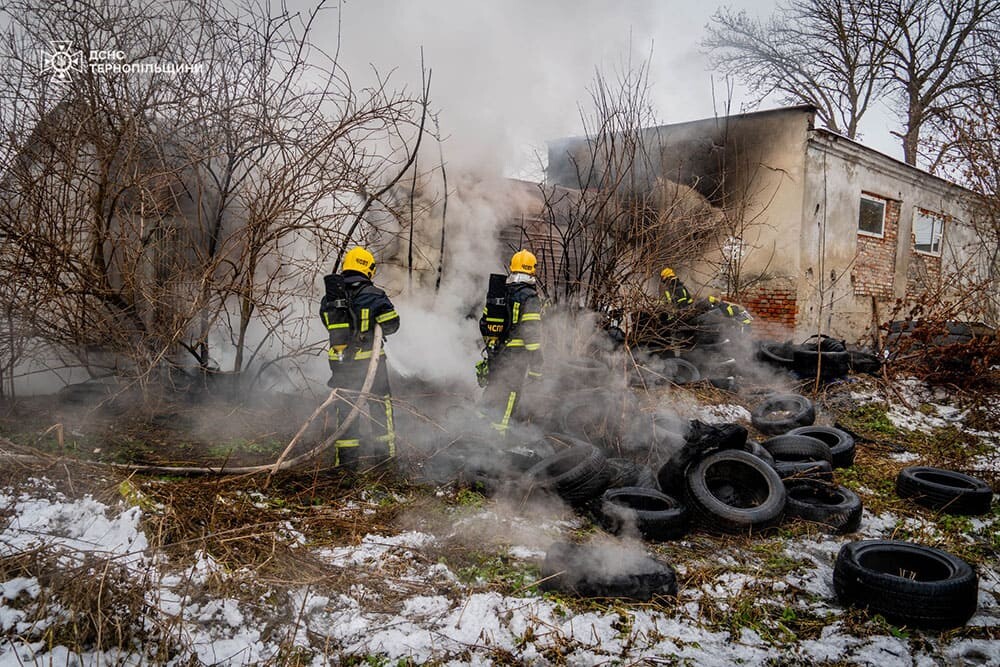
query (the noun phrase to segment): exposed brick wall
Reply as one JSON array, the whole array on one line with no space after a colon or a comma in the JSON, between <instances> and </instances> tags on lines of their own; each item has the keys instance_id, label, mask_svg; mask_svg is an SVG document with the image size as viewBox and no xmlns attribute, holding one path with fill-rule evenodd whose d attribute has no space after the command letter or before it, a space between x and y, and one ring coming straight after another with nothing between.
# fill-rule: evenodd
<instances>
[{"instance_id":1,"label":"exposed brick wall","mask_svg":"<svg viewBox=\"0 0 1000 667\"><path fill-rule=\"evenodd\" d=\"M742 300L742 304L756 317L753 324L754 334L765 338L786 336L795 326L797 311L796 294L793 288L776 288L771 289L763 288L746 294Z\"/></svg>"},{"instance_id":2,"label":"exposed brick wall","mask_svg":"<svg viewBox=\"0 0 1000 667\"><path fill-rule=\"evenodd\" d=\"M895 200L887 200L882 239L857 233L857 255L851 273L851 280L855 295L864 296L874 296L881 299L892 299L894 295L895 258L896 254L900 212L900 202Z\"/></svg>"},{"instance_id":3,"label":"exposed brick wall","mask_svg":"<svg viewBox=\"0 0 1000 667\"><path fill-rule=\"evenodd\" d=\"M918 300L929 292L936 292L940 286L941 274L941 257L927 254L914 252L911 246L911 255L907 273L906 297L908 301Z\"/></svg>"},{"instance_id":4,"label":"exposed brick wall","mask_svg":"<svg viewBox=\"0 0 1000 667\"><path fill-rule=\"evenodd\" d=\"M929 292L935 292L939 290L941 277L941 256L916 251L915 234L911 234L910 255L907 271L906 298L909 302L919 300ZM926 212L941 220L946 221L945 217L937 214Z\"/></svg>"}]
</instances>

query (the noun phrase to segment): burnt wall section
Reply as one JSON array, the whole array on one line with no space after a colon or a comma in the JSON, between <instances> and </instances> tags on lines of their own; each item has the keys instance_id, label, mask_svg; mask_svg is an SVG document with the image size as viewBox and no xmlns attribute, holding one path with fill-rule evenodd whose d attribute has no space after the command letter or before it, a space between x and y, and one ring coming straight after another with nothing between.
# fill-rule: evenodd
<instances>
[{"instance_id":1,"label":"burnt wall section","mask_svg":"<svg viewBox=\"0 0 1000 667\"><path fill-rule=\"evenodd\" d=\"M799 268L803 194L805 178L805 149L815 114L814 107L800 106L649 128L642 133L643 149L626 187L649 191L666 181L693 189L718 211L718 224L702 252L672 266L698 296L736 294L743 300L749 284L779 295L786 284L794 284ZM547 184L578 189L614 181L609 150L582 136L550 142L548 148ZM738 257L733 257L732 248L739 248Z\"/></svg>"}]
</instances>

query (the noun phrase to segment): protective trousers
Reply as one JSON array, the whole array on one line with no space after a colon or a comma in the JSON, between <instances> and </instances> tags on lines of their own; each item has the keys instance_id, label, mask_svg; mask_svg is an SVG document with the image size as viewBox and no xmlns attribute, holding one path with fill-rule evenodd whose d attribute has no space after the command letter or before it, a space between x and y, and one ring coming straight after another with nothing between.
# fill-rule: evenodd
<instances>
[{"instance_id":1,"label":"protective trousers","mask_svg":"<svg viewBox=\"0 0 1000 667\"><path fill-rule=\"evenodd\" d=\"M338 387L349 391L331 407L335 424L339 425L359 401L363 402L360 412L355 420L335 443L335 455L334 464L353 470L366 469L395 457L396 447L392 401L386 362L382 358L378 363L373 383L366 401L357 392L362 388L368 367L368 362L349 361L341 362L340 367L334 372L333 382Z\"/></svg>"},{"instance_id":2,"label":"protective trousers","mask_svg":"<svg viewBox=\"0 0 1000 667\"><path fill-rule=\"evenodd\" d=\"M518 351L507 351L490 362L490 368L488 384L484 391L480 405L491 425L502 437L506 435L522 392L529 364L527 353Z\"/></svg>"}]
</instances>

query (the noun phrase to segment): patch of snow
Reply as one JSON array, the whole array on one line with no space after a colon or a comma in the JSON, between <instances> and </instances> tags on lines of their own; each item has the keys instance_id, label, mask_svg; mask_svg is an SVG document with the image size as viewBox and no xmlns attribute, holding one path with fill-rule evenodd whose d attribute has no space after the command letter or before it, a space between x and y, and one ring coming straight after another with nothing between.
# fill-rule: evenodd
<instances>
[{"instance_id":1,"label":"patch of snow","mask_svg":"<svg viewBox=\"0 0 1000 667\"><path fill-rule=\"evenodd\" d=\"M908 463L916 461L922 458L918 454L911 452L896 452L888 454L888 458L897 462Z\"/></svg>"},{"instance_id":2,"label":"patch of snow","mask_svg":"<svg viewBox=\"0 0 1000 667\"><path fill-rule=\"evenodd\" d=\"M33 599L37 597L41 590L37 578L33 577L16 577L0 584L0 589L2 589L2 596L7 600L14 600L23 592Z\"/></svg>"},{"instance_id":3,"label":"patch of snow","mask_svg":"<svg viewBox=\"0 0 1000 667\"><path fill-rule=\"evenodd\" d=\"M883 399L874 388L867 388L856 391L849 392L849 396L854 404L863 405L876 402L881 402Z\"/></svg>"},{"instance_id":4,"label":"patch of snow","mask_svg":"<svg viewBox=\"0 0 1000 667\"><path fill-rule=\"evenodd\" d=\"M947 426L948 422L941 418L932 416L916 410L912 410L903 406L894 404L890 406L886 414L891 423L898 428L913 431L918 431L928 433L932 432L937 429Z\"/></svg>"},{"instance_id":5,"label":"patch of snow","mask_svg":"<svg viewBox=\"0 0 1000 667\"><path fill-rule=\"evenodd\" d=\"M128 566L138 565L144 560L143 553L148 547L146 536L137 529L142 511L137 507L129 507L116 516L108 519L108 507L89 496L73 501L61 499L53 500L22 495L13 504L14 515L0 534L0 555L6 556L41 547L58 547L66 562L82 562L82 554L99 554L116 557L116 562Z\"/></svg>"},{"instance_id":6,"label":"patch of snow","mask_svg":"<svg viewBox=\"0 0 1000 667\"><path fill-rule=\"evenodd\" d=\"M863 513L859 531L865 539L886 539L888 535L892 533L896 527L898 519L896 515L886 512L875 515L867 511Z\"/></svg>"},{"instance_id":7,"label":"patch of snow","mask_svg":"<svg viewBox=\"0 0 1000 667\"><path fill-rule=\"evenodd\" d=\"M714 405L704 406L697 411L697 418L704 422L713 423L719 422L726 423L736 422L740 421L747 422L751 422L751 413L744 406L733 404L723 404L719 405Z\"/></svg>"},{"instance_id":8,"label":"patch of snow","mask_svg":"<svg viewBox=\"0 0 1000 667\"><path fill-rule=\"evenodd\" d=\"M366 535L358 546L328 548L320 550L319 555L332 564L341 567L357 565L373 564L383 559L389 551L399 550L411 555L405 548L415 548L427 545L436 541L435 537L424 533L414 532L407 532L396 536Z\"/></svg>"}]
</instances>

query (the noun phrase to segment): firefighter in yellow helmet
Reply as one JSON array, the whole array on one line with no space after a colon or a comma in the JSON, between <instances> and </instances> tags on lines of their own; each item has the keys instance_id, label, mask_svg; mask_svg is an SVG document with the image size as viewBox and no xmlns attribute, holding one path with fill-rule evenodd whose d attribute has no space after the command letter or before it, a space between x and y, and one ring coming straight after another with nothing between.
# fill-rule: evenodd
<instances>
[{"instance_id":1,"label":"firefighter in yellow helmet","mask_svg":"<svg viewBox=\"0 0 1000 667\"><path fill-rule=\"evenodd\" d=\"M371 283L376 271L376 263L372 254L363 247L354 247L344 255L340 273L324 276L325 292L320 305L320 315L329 333L329 366L332 374L327 386L358 392L362 387L372 355L373 333L376 324L381 325L383 337L395 333L399 327L399 316L385 292ZM364 441L365 420L359 416L335 444L336 450L334 463L353 469L379 463L395 456L395 437L390 387L383 348L380 356L369 398L367 414L372 421L373 442ZM347 395L334 407L338 420L344 418L358 398L356 393Z\"/></svg>"},{"instance_id":2,"label":"firefighter in yellow helmet","mask_svg":"<svg viewBox=\"0 0 1000 667\"><path fill-rule=\"evenodd\" d=\"M660 274L660 278L663 291L663 301L676 309L682 309L692 305L693 300L687 288L676 275L673 269L668 267L663 269Z\"/></svg>"},{"instance_id":3,"label":"firefighter in yellow helmet","mask_svg":"<svg viewBox=\"0 0 1000 667\"><path fill-rule=\"evenodd\" d=\"M495 430L506 436L526 378L537 380L541 377L542 354L541 345L541 305L536 286L536 257L528 250L520 250L511 257L506 283L497 295L492 288L480 321L480 330L486 345L488 377L481 405Z\"/></svg>"}]
</instances>

